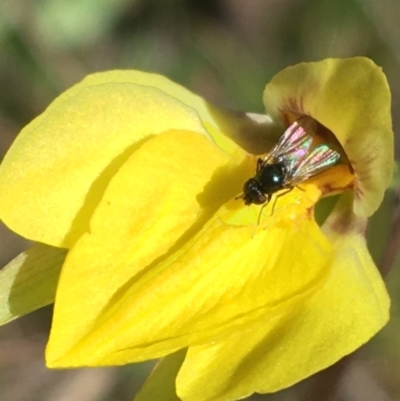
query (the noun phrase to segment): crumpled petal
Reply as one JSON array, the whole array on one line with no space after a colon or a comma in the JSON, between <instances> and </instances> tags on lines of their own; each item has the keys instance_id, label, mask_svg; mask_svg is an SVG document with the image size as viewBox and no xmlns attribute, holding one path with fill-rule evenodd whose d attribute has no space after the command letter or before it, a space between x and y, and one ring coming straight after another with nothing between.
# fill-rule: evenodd
<instances>
[{"instance_id":1,"label":"crumpled petal","mask_svg":"<svg viewBox=\"0 0 400 401\"><path fill-rule=\"evenodd\" d=\"M43 244L36 244L19 255L5 266L0 272L0 325L4 324L10 321L44 306L51 304L54 300L55 296L57 283L63 262L64 262L66 254L65 250L48 246Z\"/></svg>"},{"instance_id":2,"label":"crumpled petal","mask_svg":"<svg viewBox=\"0 0 400 401\"><path fill-rule=\"evenodd\" d=\"M367 250L364 239L359 233L352 231L335 239L335 251L330 260L331 265L330 272L325 281L312 296L296 304L291 311L287 310L275 319L271 319L268 315L229 334L219 341L207 344L190 347L177 379L177 394L184 401L223 401L234 400L248 396L254 392L263 393L273 392L287 387L327 367L359 347L367 341L388 322L389 299L382 280ZM329 228L326 233L330 236Z\"/></svg>"},{"instance_id":3,"label":"crumpled petal","mask_svg":"<svg viewBox=\"0 0 400 401\"><path fill-rule=\"evenodd\" d=\"M46 356L47 364L54 367L119 364L155 358L212 337L243 323L251 311L266 307L272 316L301 296L305 296L326 274L324 267L331 248L316 224L307 218L282 221L266 230L261 230L252 238L253 227L248 225L236 226L224 222L218 213L199 231L188 231L170 253L170 248L188 227L188 222L195 222L196 216L190 206L197 189L184 200L182 193L198 179L199 183L214 182L210 177L216 169L211 167L212 149L202 148L201 141L213 147L204 137L198 136L199 143L194 143L193 154L187 154L189 135L185 132L178 141L183 143L181 148L175 145L173 136L159 136L150 141L134 154L114 178L91 222L91 233L83 237L71 251L65 264L58 288L53 325ZM127 198L134 188L139 188L138 194L142 194L148 182L157 183L168 182L168 187L149 186L147 197L140 196ZM139 172L143 164L140 155L145 158L155 157L159 165ZM208 173L197 154L207 152ZM232 201L240 214L244 209L241 203L237 200ZM221 165L221 153L216 149L216 167ZM191 162L183 157L194 157ZM153 214L146 215L149 208ZM173 155L167 146L174 149ZM188 166L182 171L181 165ZM70 302L71 298L80 302Z\"/></svg>"},{"instance_id":4,"label":"crumpled petal","mask_svg":"<svg viewBox=\"0 0 400 401\"><path fill-rule=\"evenodd\" d=\"M389 185L392 177L394 154L391 117L390 92L386 78L380 67L376 66L370 59L358 57L347 59L327 59L313 63L302 63L286 68L273 77L266 87L264 93L264 101L267 111L273 119L285 118L283 119L297 118L301 115L308 115L329 129L341 144L349 159L354 171L356 181L354 210L357 215L367 217L373 214L382 201L384 192Z\"/></svg>"}]
</instances>

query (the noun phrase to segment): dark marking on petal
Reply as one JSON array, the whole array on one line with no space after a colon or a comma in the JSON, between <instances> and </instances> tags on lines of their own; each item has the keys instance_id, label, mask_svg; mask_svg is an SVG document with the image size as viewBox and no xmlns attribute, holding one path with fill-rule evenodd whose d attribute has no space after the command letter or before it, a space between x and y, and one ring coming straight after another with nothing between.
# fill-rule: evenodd
<instances>
[{"instance_id":1,"label":"dark marking on petal","mask_svg":"<svg viewBox=\"0 0 400 401\"><path fill-rule=\"evenodd\" d=\"M331 218L328 224L328 228L333 231L340 234L345 234L349 232L354 232L361 236L365 236L366 229L367 225L367 219L356 216L351 210L347 210L340 213L336 215L335 218Z\"/></svg>"},{"instance_id":2,"label":"dark marking on petal","mask_svg":"<svg viewBox=\"0 0 400 401\"><path fill-rule=\"evenodd\" d=\"M330 183L323 184L320 188L322 193L321 195L324 196L333 195L339 193L341 193L347 190L354 190L355 186L355 182L352 182L345 186L336 186Z\"/></svg>"}]
</instances>

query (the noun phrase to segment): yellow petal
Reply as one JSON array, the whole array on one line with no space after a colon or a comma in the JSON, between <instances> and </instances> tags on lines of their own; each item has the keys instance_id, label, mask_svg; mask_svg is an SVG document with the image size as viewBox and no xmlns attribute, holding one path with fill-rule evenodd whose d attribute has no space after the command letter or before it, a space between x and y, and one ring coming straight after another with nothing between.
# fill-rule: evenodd
<instances>
[{"instance_id":1,"label":"yellow petal","mask_svg":"<svg viewBox=\"0 0 400 401\"><path fill-rule=\"evenodd\" d=\"M390 92L385 76L380 68L367 58L358 57L349 59L328 59L314 63L302 63L285 69L277 74L265 88L264 100L267 111L276 119L302 115L309 115L330 130L336 137L345 151L354 170L356 181L356 193L354 208L356 214L364 217L369 216L374 212L382 201L384 192L390 183L393 167L393 134L391 125L390 102Z\"/></svg>"},{"instance_id":2,"label":"yellow petal","mask_svg":"<svg viewBox=\"0 0 400 401\"><path fill-rule=\"evenodd\" d=\"M103 242L94 236L87 237L74 248L65 266L58 290L53 328L47 352L47 363L51 366L67 366L120 364L160 357L184 347L210 339L247 321L249 312L262 308L267 309L271 317L279 314L292 303L309 293L326 275L324 263L328 258L330 247L315 223L307 220L294 221L289 219L265 230L261 230L252 238L252 227L246 226L233 227L223 223L218 214L208 225L177 251L139 274L142 250L130 238L130 247L134 247L134 251L127 249L126 239L117 252L110 253ZM155 241L160 247L160 242L151 233L152 243L140 242L141 246L152 247ZM95 251L111 256L99 264ZM127 285L122 287L114 282L122 275ZM85 253L91 256L90 262L81 257ZM86 294L84 302L77 301L82 293ZM91 262L91 271L84 271ZM149 263L146 259L141 268Z\"/></svg>"},{"instance_id":3,"label":"yellow petal","mask_svg":"<svg viewBox=\"0 0 400 401\"><path fill-rule=\"evenodd\" d=\"M184 401L228 401L248 396L254 392L265 393L273 392L289 386L327 367L359 347L367 341L386 324L388 318L389 300L383 283L366 247L365 242L359 234L353 232L341 237L341 241L335 241L335 252L331 260L330 274L312 296L297 303L292 309L273 319L268 316L260 317L252 324L247 324L217 342L190 347L177 379L177 395ZM293 252L293 256L299 256Z\"/></svg>"},{"instance_id":4,"label":"yellow petal","mask_svg":"<svg viewBox=\"0 0 400 401\"><path fill-rule=\"evenodd\" d=\"M123 286L132 284L131 279L136 273L139 277L148 271L152 274L152 265L174 246L178 247L183 240L182 235L193 235L216 208L225 201L226 194L222 191L220 200L215 194L215 188L207 186L212 176L217 175L217 181L224 177L224 170L230 160L209 140L200 134L176 131L153 137L132 155L113 178L91 220L89 233L83 236L69 253L58 288L54 320L48 355L57 355L61 354L86 333L108 304L111 309L125 290ZM191 229L193 233L185 232L195 223Z\"/></svg>"},{"instance_id":5,"label":"yellow petal","mask_svg":"<svg viewBox=\"0 0 400 401\"><path fill-rule=\"evenodd\" d=\"M0 272L0 324L4 324L18 317L31 312L39 308L50 304L54 301L57 283L61 268L65 258L66 251L41 244L36 244L26 251L23 252L3 268Z\"/></svg>"},{"instance_id":6,"label":"yellow petal","mask_svg":"<svg viewBox=\"0 0 400 401\"><path fill-rule=\"evenodd\" d=\"M178 84L161 75L133 70L117 70L97 73L89 75L80 83L71 88L54 101L50 107L56 107L86 87L102 85L112 83L129 83L151 88L155 88L172 97L195 111L198 115L208 133L219 147L231 155L235 156L236 148L228 138L232 139L248 152L255 154L265 153L274 143L281 134L283 128L281 122L273 121L269 116L252 113L234 112L217 107ZM178 128L171 125L171 129Z\"/></svg>"},{"instance_id":7,"label":"yellow petal","mask_svg":"<svg viewBox=\"0 0 400 401\"><path fill-rule=\"evenodd\" d=\"M6 156L0 168L0 218L12 229L27 238L57 246L70 247L88 227L87 223L109 180L130 154L150 136L173 129L189 130L209 135L218 146L232 156L240 160L241 152L231 139L233 139L250 152L263 152L271 146L271 133L275 139L280 129L269 117L230 112L218 108L162 76L136 71L112 71L88 76L85 80L71 88L54 101L45 112L34 120L22 131Z\"/></svg>"},{"instance_id":8,"label":"yellow petal","mask_svg":"<svg viewBox=\"0 0 400 401\"><path fill-rule=\"evenodd\" d=\"M125 82L112 82L78 88L70 97L65 95L21 132L7 154L0 168L0 217L12 230L27 238L57 246L70 247L88 228L88 221L110 179L130 154L151 136L172 129L184 129L206 134L197 112L158 89Z\"/></svg>"},{"instance_id":9,"label":"yellow petal","mask_svg":"<svg viewBox=\"0 0 400 401\"><path fill-rule=\"evenodd\" d=\"M150 94L156 89L173 98L188 107L196 111L202 121L207 125L211 125L216 129L218 125L209 110L210 105L201 97L191 92L182 86L161 75L141 71L131 70L115 70L111 71L96 73L89 75L83 80L69 89L61 95L49 106L48 111L59 108L59 106L77 95L84 90L89 90L93 87L104 86L108 86L114 84L121 84L139 86L143 88L143 90L148 89ZM42 115L35 120L34 125L40 124L45 116ZM131 110L134 110L134 104ZM173 129L174 125L169 128Z\"/></svg>"}]
</instances>

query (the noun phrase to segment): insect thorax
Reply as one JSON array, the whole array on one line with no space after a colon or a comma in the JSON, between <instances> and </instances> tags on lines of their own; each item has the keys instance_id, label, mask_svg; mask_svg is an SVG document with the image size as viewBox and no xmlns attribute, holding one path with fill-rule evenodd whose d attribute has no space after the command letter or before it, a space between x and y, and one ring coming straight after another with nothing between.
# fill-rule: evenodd
<instances>
[{"instance_id":1,"label":"insect thorax","mask_svg":"<svg viewBox=\"0 0 400 401\"><path fill-rule=\"evenodd\" d=\"M272 194L276 192L285 187L285 179L287 171L284 161L271 164L266 164L260 168L255 178L259 183L262 190L265 194Z\"/></svg>"}]
</instances>

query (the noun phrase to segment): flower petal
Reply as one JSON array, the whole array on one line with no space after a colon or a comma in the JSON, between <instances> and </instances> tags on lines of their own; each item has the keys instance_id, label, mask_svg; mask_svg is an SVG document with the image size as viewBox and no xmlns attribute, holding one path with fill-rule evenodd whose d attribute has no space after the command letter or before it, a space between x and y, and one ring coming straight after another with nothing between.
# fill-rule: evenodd
<instances>
[{"instance_id":1,"label":"flower petal","mask_svg":"<svg viewBox=\"0 0 400 401\"><path fill-rule=\"evenodd\" d=\"M172 97L195 111L198 115L208 133L219 147L234 157L236 149L229 138L231 138L247 151L254 154L265 153L274 143L282 133L283 127L280 121L276 122L266 115L239 112L222 109L212 104L180 85L161 75L141 71L129 70L113 70L115 71L102 72L89 75L84 80L68 90L51 104L56 107L61 103L74 96L83 88L112 83L129 83L151 88L155 88ZM170 129L178 129L175 125Z\"/></svg>"},{"instance_id":2,"label":"flower petal","mask_svg":"<svg viewBox=\"0 0 400 401\"><path fill-rule=\"evenodd\" d=\"M119 364L156 358L190 345L210 339L241 324L249 319L248 315L251 311L265 308L271 318L310 292L323 278L326 273L323 262L329 257L330 247L315 223L307 219L294 221L290 219L258 232L252 239L252 226L233 227L222 222L218 214L200 232L185 243L178 251L151 265L147 271L142 268L150 262L140 262L141 250L130 239L130 249L110 253L102 241L92 236L77 244L65 266L58 290L54 322L47 353L47 363L54 367ZM110 256L101 264L84 260L82 254L90 255L92 260L97 260L96 251ZM125 287L115 284L115 277L123 276L131 278ZM154 239L146 246L146 240L135 239L147 248L158 241ZM87 296L84 301L71 303L71 299L77 300L84 292ZM92 262L92 272L84 272ZM99 293L94 289L108 287Z\"/></svg>"},{"instance_id":3,"label":"flower petal","mask_svg":"<svg viewBox=\"0 0 400 401\"><path fill-rule=\"evenodd\" d=\"M173 131L152 138L133 154L112 179L90 223L90 233L83 236L69 253L58 288L53 327L48 352L48 356L61 354L79 339L85 335L99 316L105 314L104 308L110 303L111 309L123 293L125 284L131 286L130 279L136 274L141 277L147 270L151 271L152 265L173 247L177 248L183 240L182 235L194 235L186 232L193 224L191 230L195 232L218 206L225 201L226 193L220 191L222 198L215 194L215 188L204 188L216 173L224 176L223 169L229 169L229 158L204 136L196 133Z\"/></svg>"},{"instance_id":4,"label":"flower petal","mask_svg":"<svg viewBox=\"0 0 400 401\"><path fill-rule=\"evenodd\" d=\"M14 231L25 237L56 246L70 247L88 228L88 221L110 179L130 154L151 136L172 129L184 129L206 134L197 112L174 98L155 88L124 82L109 82L71 90L72 96L64 95L22 131L7 154L0 168L0 218Z\"/></svg>"},{"instance_id":5,"label":"flower petal","mask_svg":"<svg viewBox=\"0 0 400 401\"><path fill-rule=\"evenodd\" d=\"M50 304L54 301L57 283L61 268L65 258L66 250L55 248L41 244L36 244L16 257L0 271L0 324L4 324L18 317L31 312L39 308Z\"/></svg>"},{"instance_id":6,"label":"flower petal","mask_svg":"<svg viewBox=\"0 0 400 401\"><path fill-rule=\"evenodd\" d=\"M364 217L369 216L374 212L382 201L384 192L391 180L393 167L393 134L391 125L390 92L386 78L381 69L367 58L358 57L349 59L328 59L314 63L302 63L285 69L277 74L266 87L264 93L264 102L267 110L274 119L291 116L309 115L330 130L341 144L347 155L354 170L356 181L356 196L354 204L354 210L356 214Z\"/></svg>"},{"instance_id":7,"label":"flower petal","mask_svg":"<svg viewBox=\"0 0 400 401\"><path fill-rule=\"evenodd\" d=\"M177 378L177 395L184 401L223 401L234 400L248 396L254 392L263 393L273 392L287 387L327 367L359 347L367 341L386 324L388 318L389 300L383 283L365 245L365 241L357 233L353 232L341 237L341 241L335 243L336 253L332 256L330 273L323 285L308 298L297 304L292 310L274 320L267 316L228 335L222 340L189 348L186 359Z\"/></svg>"}]
</instances>

